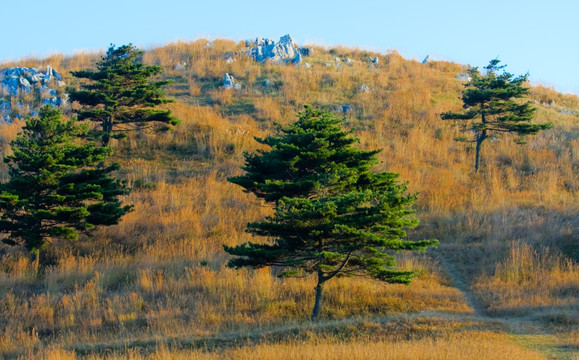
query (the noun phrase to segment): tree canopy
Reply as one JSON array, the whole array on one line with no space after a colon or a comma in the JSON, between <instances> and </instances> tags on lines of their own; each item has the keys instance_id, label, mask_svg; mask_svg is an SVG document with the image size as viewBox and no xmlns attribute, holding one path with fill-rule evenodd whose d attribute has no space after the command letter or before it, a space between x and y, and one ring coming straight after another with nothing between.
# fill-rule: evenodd
<instances>
[{"instance_id":1,"label":"tree canopy","mask_svg":"<svg viewBox=\"0 0 579 360\"><path fill-rule=\"evenodd\" d=\"M238 257L230 260L229 265L235 267L252 267L279 266L287 269L281 276L299 276L313 273L317 275L316 297L312 319L317 320L321 312L323 284L335 276L366 276L391 283L409 283L415 275L412 271L396 270L394 252L401 250L421 250L437 244L437 240L406 241L406 230L415 227L418 223L411 208L417 194L407 194L407 185L398 181L399 174L386 172L376 173L370 170L377 162L377 151L364 151L353 146L358 140L341 129L341 120L331 112L307 107L299 115L299 120L288 127L280 129L280 133L257 141L270 146L271 150L246 155L245 175L231 178L231 182L238 184L268 202L274 204L275 214L264 220L248 224L247 232L270 239L264 243L248 243L233 247L224 246L227 252Z\"/></svg>"},{"instance_id":2,"label":"tree canopy","mask_svg":"<svg viewBox=\"0 0 579 360\"><path fill-rule=\"evenodd\" d=\"M2 241L11 245L23 245L34 254L38 255L38 251L43 248L54 238L77 239L80 232L86 232L100 225L112 225L117 223L124 214L130 210L130 206L121 204L118 197L129 192L123 183L110 175L118 168L118 164L102 165L112 150L108 147L98 147L92 142L79 144L77 136L86 134L88 128L73 120L63 121L60 110L44 107L40 112L39 117L28 118L22 133L11 143L13 155L7 156L3 161L9 165L9 181L0 185L0 233L6 234Z\"/></svg>"},{"instance_id":3,"label":"tree canopy","mask_svg":"<svg viewBox=\"0 0 579 360\"><path fill-rule=\"evenodd\" d=\"M539 124L531 124L536 109L532 106L530 101L522 102L516 100L522 98L529 93L529 89L523 85L528 80L528 75L515 76L505 71L497 73L506 66L499 66L500 60L494 59L485 67L486 75L481 75L477 67L469 68L471 78L462 94L463 107L465 111L460 113L448 112L441 114L442 119L462 121L461 131L468 134L473 134L472 137L464 136L459 137L455 140L476 142L475 167L475 172L479 171L479 162L482 143L494 133L514 133L520 136L535 134L542 130L551 128L551 123Z\"/></svg>"},{"instance_id":4,"label":"tree canopy","mask_svg":"<svg viewBox=\"0 0 579 360\"><path fill-rule=\"evenodd\" d=\"M140 58L143 52L132 45L128 44L116 48L112 44L105 55L97 65L97 70L73 71L72 76L90 81L81 85L81 90L69 89L70 99L83 105L78 114L79 121L86 119L99 123L103 132L99 134L106 145L114 131L116 137L121 137L132 127L141 127L155 123L174 125L178 124L179 120L171 115L171 111L164 109L155 109L156 106L175 101L166 97L163 87L170 81L151 81L151 78L163 72L161 67L156 65L146 65L141 62Z\"/></svg>"}]
</instances>

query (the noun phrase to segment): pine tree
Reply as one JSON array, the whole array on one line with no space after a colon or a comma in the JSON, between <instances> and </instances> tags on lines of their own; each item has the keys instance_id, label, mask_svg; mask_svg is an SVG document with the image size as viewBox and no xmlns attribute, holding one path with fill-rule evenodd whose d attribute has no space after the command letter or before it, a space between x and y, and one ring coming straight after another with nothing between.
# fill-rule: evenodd
<instances>
[{"instance_id":1,"label":"pine tree","mask_svg":"<svg viewBox=\"0 0 579 360\"><path fill-rule=\"evenodd\" d=\"M63 121L60 110L44 107L40 112L39 117L28 119L22 133L11 143L13 155L7 156L3 161L9 165L9 181L0 185L0 233L6 234L2 241L11 245L22 245L31 252L38 262L39 251L56 238L76 240L80 232L86 232L100 225L114 225L131 207L122 205L118 197L129 192L123 183L110 175L119 168L117 164L103 166L102 162L108 157L111 151L110 147L99 147L92 143L79 144L78 136L85 135L88 127L73 120Z\"/></svg>"},{"instance_id":2,"label":"pine tree","mask_svg":"<svg viewBox=\"0 0 579 360\"><path fill-rule=\"evenodd\" d=\"M248 243L234 247L224 246L227 252L238 257L231 259L228 266L237 267L249 266L254 267L279 266L287 269L281 276L298 276L314 273L317 278L315 305L312 312L312 320L318 320L321 310L324 283L337 276L367 276L390 283L409 283L415 274L411 271L396 270L394 252L402 250L421 250L437 244L437 240L405 241L406 230L419 224L410 208L416 198L416 194L407 194L406 185L398 181L399 174L386 172L374 173L370 168L378 162L375 151L362 151L353 146L358 140L341 129L341 120L330 112L306 107L305 111L298 114L300 119L277 135L257 140L270 146L272 150L246 155L246 175L229 179L275 206L275 214L262 221L248 224L247 232L271 239L266 243Z\"/></svg>"},{"instance_id":3,"label":"pine tree","mask_svg":"<svg viewBox=\"0 0 579 360\"><path fill-rule=\"evenodd\" d=\"M167 81L152 82L150 78L163 72L161 67L144 65L139 59L143 52L130 44L115 48L112 44L106 54L97 65L97 71L76 71L71 74L77 78L90 80L88 84L82 85L82 90L69 89L70 99L81 104L83 108L78 114L79 120L87 119L100 124L102 131L100 135L104 144L108 144L111 135L115 132L115 137L126 137L125 131L135 127L139 128L156 123L175 125L179 123L178 119L172 116L170 110L155 109L156 106L175 101L167 98L162 87L171 82Z\"/></svg>"},{"instance_id":4,"label":"pine tree","mask_svg":"<svg viewBox=\"0 0 579 360\"><path fill-rule=\"evenodd\" d=\"M503 70L502 74L496 73L506 66L499 66L500 60L494 59L484 68L488 71L485 76L481 75L476 67L469 69L471 79L466 85L467 89L462 93L463 108L467 110L461 113L445 112L441 116L443 120L456 120L463 121L461 128L462 132L474 134L474 139L466 136L457 137L456 140L476 143L475 166L475 174L479 169L481 146L484 141L495 133L514 133L522 137L526 135L535 134L542 130L551 128L551 123L539 124L531 124L535 110L530 101L522 102L515 100L523 97L529 93L529 89L523 86L529 75L515 76Z\"/></svg>"}]
</instances>

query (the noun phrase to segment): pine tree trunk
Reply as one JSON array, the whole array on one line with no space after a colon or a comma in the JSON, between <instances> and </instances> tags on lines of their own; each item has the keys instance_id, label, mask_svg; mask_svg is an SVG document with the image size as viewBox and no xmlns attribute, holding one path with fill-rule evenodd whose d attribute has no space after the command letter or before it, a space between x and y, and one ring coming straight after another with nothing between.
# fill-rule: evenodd
<instances>
[{"instance_id":1,"label":"pine tree trunk","mask_svg":"<svg viewBox=\"0 0 579 360\"><path fill-rule=\"evenodd\" d=\"M479 168L480 157L480 153L482 142L486 139L487 135L486 130L483 130L481 134L478 137L477 135L476 144L475 164L475 174L478 172Z\"/></svg>"},{"instance_id":2,"label":"pine tree trunk","mask_svg":"<svg viewBox=\"0 0 579 360\"><path fill-rule=\"evenodd\" d=\"M38 249L34 249L30 251L31 257L31 261L32 263L35 276L38 277L39 270L40 264L40 250Z\"/></svg>"},{"instance_id":3,"label":"pine tree trunk","mask_svg":"<svg viewBox=\"0 0 579 360\"><path fill-rule=\"evenodd\" d=\"M315 303L312 314L311 319L313 322L317 322L319 320L319 316L321 312L322 308L323 286L323 282L321 282L318 278L318 283L316 287L315 288L316 292L315 299Z\"/></svg>"},{"instance_id":4,"label":"pine tree trunk","mask_svg":"<svg viewBox=\"0 0 579 360\"><path fill-rule=\"evenodd\" d=\"M104 133L102 138L102 142L104 146L108 145L110 138L111 132L112 134L113 122L114 120L112 114L109 119L104 120L103 126L103 131Z\"/></svg>"}]
</instances>

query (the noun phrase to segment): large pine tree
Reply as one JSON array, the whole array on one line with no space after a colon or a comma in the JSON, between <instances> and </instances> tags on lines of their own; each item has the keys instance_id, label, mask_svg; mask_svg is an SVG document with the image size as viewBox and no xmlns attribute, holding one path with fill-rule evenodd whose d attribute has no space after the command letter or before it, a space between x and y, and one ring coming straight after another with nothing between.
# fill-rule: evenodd
<instances>
[{"instance_id":1,"label":"large pine tree","mask_svg":"<svg viewBox=\"0 0 579 360\"><path fill-rule=\"evenodd\" d=\"M463 107L465 111L460 113L446 112L441 115L443 120L458 120L462 122L461 131L473 136L458 136L456 140L476 143L475 164L475 174L479 169L480 157L482 143L488 138L497 133L514 133L520 136L534 134L551 127L551 123L539 124L531 124L536 109L531 105L530 101L516 101L529 93L529 88L523 86L529 75L515 76L503 70L502 75L497 72L506 66L499 66L500 60L494 59L485 67L486 75L481 75L477 67L469 69L471 79L465 86L467 87L462 94Z\"/></svg>"},{"instance_id":2,"label":"large pine tree","mask_svg":"<svg viewBox=\"0 0 579 360\"><path fill-rule=\"evenodd\" d=\"M406 229L415 227L418 223L410 208L417 195L407 193L406 185L398 181L398 174L386 172L376 173L370 170L377 162L376 151L363 151L353 146L358 140L341 129L341 120L330 112L307 107L299 116L299 120L275 135L257 141L270 146L272 150L246 155L245 175L229 179L275 206L275 214L262 221L249 224L247 230L252 234L267 237L270 241L263 243L249 243L224 249L235 257L228 265L235 267L250 266L256 268L268 266L281 266L288 270L281 275L291 276L313 273L317 278L315 305L312 312L312 320L318 320L321 310L324 283L336 276L367 276L390 283L409 283L415 274L411 271L396 270L393 252L401 250L421 250L437 244L437 240L405 241Z\"/></svg>"},{"instance_id":3,"label":"large pine tree","mask_svg":"<svg viewBox=\"0 0 579 360\"><path fill-rule=\"evenodd\" d=\"M151 81L151 78L163 72L161 67L156 65L149 66L142 63L140 59L143 52L132 45L128 44L116 48L111 45L106 54L97 65L97 71L86 70L71 72L74 77L90 80L83 84L81 90L69 89L70 99L82 104L82 109L78 114L79 121L86 119L99 123L102 131L100 134L105 145L113 134L118 137L124 136L126 131L132 128L146 126L156 123L175 125L179 123L178 119L172 116L170 110L156 109L156 106L175 101L167 98L162 87L170 81Z\"/></svg>"},{"instance_id":4,"label":"large pine tree","mask_svg":"<svg viewBox=\"0 0 579 360\"><path fill-rule=\"evenodd\" d=\"M40 116L28 119L22 133L11 143L13 155L7 156L3 161L9 165L9 181L0 185L0 233L5 234L3 241L11 245L22 245L38 258L38 252L55 238L77 239L79 232L86 232L100 225L115 225L131 207L120 203L119 196L129 192L122 182L110 175L119 168L117 164L105 166L101 165L111 152L110 147L100 147L91 142L80 144L77 136L86 134L88 128L73 120L64 121L59 110L44 107L40 112Z\"/></svg>"}]
</instances>

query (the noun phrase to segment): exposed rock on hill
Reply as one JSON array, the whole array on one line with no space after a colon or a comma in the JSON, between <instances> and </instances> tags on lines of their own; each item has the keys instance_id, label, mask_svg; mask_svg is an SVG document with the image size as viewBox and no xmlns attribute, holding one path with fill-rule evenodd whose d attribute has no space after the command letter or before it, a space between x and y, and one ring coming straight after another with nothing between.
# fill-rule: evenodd
<instances>
[{"instance_id":1,"label":"exposed rock on hill","mask_svg":"<svg viewBox=\"0 0 579 360\"><path fill-rule=\"evenodd\" d=\"M462 73L457 76L456 79L464 83L467 83L471 81L472 79L470 75L471 74L466 73Z\"/></svg>"},{"instance_id":2,"label":"exposed rock on hill","mask_svg":"<svg viewBox=\"0 0 579 360\"><path fill-rule=\"evenodd\" d=\"M255 60L261 62L270 61L276 63L288 63L286 62L299 63L302 61L302 56L307 56L311 53L311 49L304 48L300 49L293 41L293 40L289 34L281 37L278 43L272 40L259 37L252 41L246 41L246 46L255 46L249 50L249 55Z\"/></svg>"},{"instance_id":3,"label":"exposed rock on hill","mask_svg":"<svg viewBox=\"0 0 579 360\"><path fill-rule=\"evenodd\" d=\"M224 76L223 87L226 89L234 89L239 90L242 88L241 84L235 83L235 80L233 76L227 73L225 73Z\"/></svg>"},{"instance_id":4,"label":"exposed rock on hill","mask_svg":"<svg viewBox=\"0 0 579 360\"><path fill-rule=\"evenodd\" d=\"M39 108L44 105L61 106L67 104L68 96L58 89L65 85L60 74L48 64L45 69L39 68L30 68L22 67L10 68L0 71L0 89L1 93L0 114L0 121L10 123L15 118L21 118L30 115L35 116ZM26 97L25 105L21 101Z\"/></svg>"}]
</instances>

